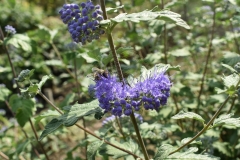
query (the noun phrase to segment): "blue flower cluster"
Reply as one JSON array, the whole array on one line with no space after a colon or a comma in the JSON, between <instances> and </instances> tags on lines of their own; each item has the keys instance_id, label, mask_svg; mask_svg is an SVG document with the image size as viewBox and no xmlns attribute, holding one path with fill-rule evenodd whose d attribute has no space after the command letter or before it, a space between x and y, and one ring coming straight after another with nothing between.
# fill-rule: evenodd
<instances>
[{"instance_id":1,"label":"blue flower cluster","mask_svg":"<svg viewBox=\"0 0 240 160\"><path fill-rule=\"evenodd\" d=\"M96 82L96 84L89 87L89 89L99 101L100 105L106 112L110 112L114 115L119 117L123 114L129 116L134 110L137 111L143 106L147 110L155 110L159 111L160 106L167 104L167 100L170 95L170 91L171 83L168 77L164 73L166 72L155 72L148 77L144 80L138 82L132 86L130 86L125 83L119 82L116 77L109 74L106 76L99 75L100 77Z\"/></svg>"},{"instance_id":2,"label":"blue flower cluster","mask_svg":"<svg viewBox=\"0 0 240 160\"><path fill-rule=\"evenodd\" d=\"M5 27L5 31L10 34L15 34L16 32L15 28L11 27L13 26L8 25L6 26Z\"/></svg>"},{"instance_id":3,"label":"blue flower cluster","mask_svg":"<svg viewBox=\"0 0 240 160\"><path fill-rule=\"evenodd\" d=\"M81 44L86 44L86 42L90 42L95 39L99 39L101 35L105 33L105 31L101 28L100 27L100 21L103 20L102 11L99 5L94 6L92 2L89 0L86 3L82 2L79 7L79 5L73 3L71 4L64 4L62 9L59 12L61 16L62 21L66 24L68 24L68 31L69 31L71 35L73 40L78 43L79 42L83 43Z\"/></svg>"}]
</instances>

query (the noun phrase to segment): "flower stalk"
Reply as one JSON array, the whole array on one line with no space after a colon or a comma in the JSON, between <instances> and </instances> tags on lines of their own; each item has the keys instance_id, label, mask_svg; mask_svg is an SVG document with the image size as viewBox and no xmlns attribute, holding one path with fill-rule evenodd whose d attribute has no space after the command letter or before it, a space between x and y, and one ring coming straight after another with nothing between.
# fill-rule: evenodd
<instances>
[{"instance_id":1,"label":"flower stalk","mask_svg":"<svg viewBox=\"0 0 240 160\"><path fill-rule=\"evenodd\" d=\"M124 83L123 80L124 80L123 75L118 58L117 56L116 49L115 50L112 34L110 30L108 33L107 31L107 36L110 47L110 49L111 49L115 64L120 81L122 81L122 83ZM144 143L139 131L139 129L134 115L132 111L132 114L130 116L136 133L142 149L143 155L144 153L145 160L149 160L149 157ZM106 21L107 18L107 15L106 11L105 2L104 0L100 0L101 7L103 12L103 17Z\"/></svg>"}]
</instances>

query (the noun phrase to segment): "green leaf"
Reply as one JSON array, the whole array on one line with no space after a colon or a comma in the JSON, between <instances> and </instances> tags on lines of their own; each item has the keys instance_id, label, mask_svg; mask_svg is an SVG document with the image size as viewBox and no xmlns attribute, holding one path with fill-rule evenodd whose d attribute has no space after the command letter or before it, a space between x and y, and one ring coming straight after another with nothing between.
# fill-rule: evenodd
<instances>
[{"instance_id":1,"label":"green leaf","mask_svg":"<svg viewBox=\"0 0 240 160\"><path fill-rule=\"evenodd\" d=\"M45 63L46 65L53 66L63 67L63 64L61 60L57 60L53 59L51 60L46 60Z\"/></svg>"},{"instance_id":2,"label":"green leaf","mask_svg":"<svg viewBox=\"0 0 240 160\"><path fill-rule=\"evenodd\" d=\"M170 118L177 119L181 119L188 118L197 120L203 122L205 121L201 116L193 112L188 112L180 111L178 114Z\"/></svg>"},{"instance_id":3,"label":"green leaf","mask_svg":"<svg viewBox=\"0 0 240 160\"><path fill-rule=\"evenodd\" d=\"M66 105L65 110L68 111L59 117L55 118L47 124L39 139L40 140L42 139L49 134L53 132L62 125L69 127L70 126L74 125L78 120L84 116L89 116L87 115L93 114L97 112L101 112L102 110L99 106L99 104L98 100L94 100L94 101L88 103L82 104L75 104L71 106L67 106Z\"/></svg>"},{"instance_id":4,"label":"green leaf","mask_svg":"<svg viewBox=\"0 0 240 160\"><path fill-rule=\"evenodd\" d=\"M115 8L111 8L111 7L106 8L106 12L110 14L111 13L117 12L118 10L119 9L124 7L124 5L122 5Z\"/></svg>"},{"instance_id":5,"label":"green leaf","mask_svg":"<svg viewBox=\"0 0 240 160\"><path fill-rule=\"evenodd\" d=\"M16 152L17 156L18 155L24 151L26 147L30 144L31 141L28 139L23 142L17 145Z\"/></svg>"},{"instance_id":6,"label":"green leaf","mask_svg":"<svg viewBox=\"0 0 240 160\"><path fill-rule=\"evenodd\" d=\"M230 145L230 144L226 142L222 142L216 141L218 142L214 142L213 145L214 148L218 149L218 151L230 157L232 157L233 153L232 154L232 150L229 145Z\"/></svg>"},{"instance_id":7,"label":"green leaf","mask_svg":"<svg viewBox=\"0 0 240 160\"><path fill-rule=\"evenodd\" d=\"M49 42L47 43L52 43L53 39L56 35L58 32L58 30L51 30L45 26L41 25L38 25L39 29L38 32L42 33L41 34L42 40Z\"/></svg>"},{"instance_id":8,"label":"green leaf","mask_svg":"<svg viewBox=\"0 0 240 160\"><path fill-rule=\"evenodd\" d=\"M128 142L120 143L113 138L112 139L111 137L110 142L113 144L120 147L133 153L135 153L138 149L138 145L136 144L131 140ZM126 156L129 154L125 152L124 152L109 145L107 145L107 149L106 153L109 155L113 155L113 158L117 159L121 157Z\"/></svg>"},{"instance_id":9,"label":"green leaf","mask_svg":"<svg viewBox=\"0 0 240 160\"><path fill-rule=\"evenodd\" d=\"M38 115L39 116L35 117L36 123L37 123L43 119L44 118L56 116L54 117L59 116L60 116L60 113L58 111L54 110L47 110L49 111L42 113L44 114Z\"/></svg>"},{"instance_id":10,"label":"green leaf","mask_svg":"<svg viewBox=\"0 0 240 160\"><path fill-rule=\"evenodd\" d=\"M32 50L31 44L31 40L28 36L21 34L15 34L11 36L6 38L4 41L5 46L6 45L10 45L10 44L17 48L20 48L27 52L31 52Z\"/></svg>"},{"instance_id":11,"label":"green leaf","mask_svg":"<svg viewBox=\"0 0 240 160\"><path fill-rule=\"evenodd\" d=\"M62 126L64 121L64 117L60 116L62 117L55 118L53 119L46 125L44 130L39 138L39 142L41 140L49 134L54 132L55 131L61 126Z\"/></svg>"},{"instance_id":12,"label":"green leaf","mask_svg":"<svg viewBox=\"0 0 240 160\"><path fill-rule=\"evenodd\" d=\"M240 118L230 118L234 115L232 114L229 114L225 115L221 115L219 118L215 119L214 124L213 122L213 127L224 126L222 127L229 128L236 128L240 127Z\"/></svg>"},{"instance_id":13,"label":"green leaf","mask_svg":"<svg viewBox=\"0 0 240 160\"><path fill-rule=\"evenodd\" d=\"M225 86L228 88L232 87L236 87L236 86L238 83L240 79L240 76L237 74L234 73L228 76L225 76L222 78Z\"/></svg>"},{"instance_id":14,"label":"green leaf","mask_svg":"<svg viewBox=\"0 0 240 160\"><path fill-rule=\"evenodd\" d=\"M121 47L119 48L115 51L119 54L120 54L127 51L133 51L133 47Z\"/></svg>"},{"instance_id":15,"label":"green leaf","mask_svg":"<svg viewBox=\"0 0 240 160\"><path fill-rule=\"evenodd\" d=\"M81 104L76 104L72 106L71 106L68 108L69 112L63 115L65 117L64 124L66 127L71 126L75 124L78 120L84 116L87 116L91 114L95 114L97 112L101 112L102 109L99 107L99 103L98 100L95 100L89 103Z\"/></svg>"},{"instance_id":16,"label":"green leaf","mask_svg":"<svg viewBox=\"0 0 240 160\"><path fill-rule=\"evenodd\" d=\"M192 55L191 54L189 51L189 47L184 47L184 48L171 51L170 54L173 56L180 57Z\"/></svg>"},{"instance_id":17,"label":"green leaf","mask_svg":"<svg viewBox=\"0 0 240 160\"><path fill-rule=\"evenodd\" d=\"M54 77L51 75L46 75L42 77L42 79L38 84L38 89L41 90L42 86L45 84L48 79L52 79Z\"/></svg>"},{"instance_id":18,"label":"green leaf","mask_svg":"<svg viewBox=\"0 0 240 160\"><path fill-rule=\"evenodd\" d=\"M157 152L154 157L154 160L164 160L169 154L170 153L174 150L173 146L168 144L164 144L162 145L158 148Z\"/></svg>"},{"instance_id":19,"label":"green leaf","mask_svg":"<svg viewBox=\"0 0 240 160\"><path fill-rule=\"evenodd\" d=\"M33 114L33 110L35 106L35 103L30 99L25 99L21 97L20 97L16 94L15 94L10 97L9 103L14 113L16 113L16 118L18 122L21 127L25 127L24 126L29 119Z\"/></svg>"},{"instance_id":20,"label":"green leaf","mask_svg":"<svg viewBox=\"0 0 240 160\"><path fill-rule=\"evenodd\" d=\"M19 82L23 82L24 80L28 79L33 75L34 71L34 69L30 70L26 69L27 70L22 70L18 76L18 77L14 79Z\"/></svg>"},{"instance_id":21,"label":"green leaf","mask_svg":"<svg viewBox=\"0 0 240 160\"><path fill-rule=\"evenodd\" d=\"M190 28L186 23L186 22L181 19L181 15L178 14L170 11L166 9L161 11L155 12L152 11L154 10L146 10L141 12L129 14L125 13L122 13L114 18L109 19L114 22L119 23L125 21L130 21L138 23L138 22L143 21L150 21L156 19L167 21L169 21L173 22L177 25L178 25L187 29L191 29Z\"/></svg>"},{"instance_id":22,"label":"green leaf","mask_svg":"<svg viewBox=\"0 0 240 160\"><path fill-rule=\"evenodd\" d=\"M230 70L232 73L237 72L234 68L229 65L225 64L222 63L221 65L226 68Z\"/></svg>"},{"instance_id":23,"label":"green leaf","mask_svg":"<svg viewBox=\"0 0 240 160\"><path fill-rule=\"evenodd\" d=\"M21 89L20 87L21 95L25 98L32 98L37 95L39 90L38 89L38 85L36 84L31 84L28 88L24 89Z\"/></svg>"},{"instance_id":24,"label":"green leaf","mask_svg":"<svg viewBox=\"0 0 240 160\"><path fill-rule=\"evenodd\" d=\"M224 52L223 59L223 63L227 64L231 66L233 66L237 63L240 62L240 55L237 53L232 52L228 51L224 51L223 54Z\"/></svg>"},{"instance_id":25,"label":"green leaf","mask_svg":"<svg viewBox=\"0 0 240 160\"><path fill-rule=\"evenodd\" d=\"M7 100L8 97L11 93L11 91L7 88L5 86L1 86L0 84L0 101L4 101Z\"/></svg>"},{"instance_id":26,"label":"green leaf","mask_svg":"<svg viewBox=\"0 0 240 160\"><path fill-rule=\"evenodd\" d=\"M181 140L181 144L185 144L191 140L193 138L189 137L187 138L185 138ZM202 145L202 142L201 141L197 141L195 140L190 143L191 144L197 144Z\"/></svg>"},{"instance_id":27,"label":"green leaf","mask_svg":"<svg viewBox=\"0 0 240 160\"><path fill-rule=\"evenodd\" d=\"M87 153L87 159L90 160L95 160L95 156L98 149L100 148L104 141L96 140L98 141L92 142L89 146L88 144Z\"/></svg>"},{"instance_id":28,"label":"green leaf","mask_svg":"<svg viewBox=\"0 0 240 160\"><path fill-rule=\"evenodd\" d=\"M192 147L187 150L188 151L182 152L177 152L171 155L164 159L169 160L187 160L185 159L194 160L219 160L219 158L208 154L197 154L193 153L198 151L198 148L194 147Z\"/></svg>"},{"instance_id":29,"label":"green leaf","mask_svg":"<svg viewBox=\"0 0 240 160\"><path fill-rule=\"evenodd\" d=\"M141 68L141 74L138 78L134 78L130 76L127 79L127 81L131 86L140 81L144 80L149 77L150 77L154 74L162 74L160 73L165 72L169 70L179 70L180 66L172 66L168 64L163 64L159 63L161 64L156 64L155 66L148 70L149 69L145 69L147 68L143 66Z\"/></svg>"}]
</instances>

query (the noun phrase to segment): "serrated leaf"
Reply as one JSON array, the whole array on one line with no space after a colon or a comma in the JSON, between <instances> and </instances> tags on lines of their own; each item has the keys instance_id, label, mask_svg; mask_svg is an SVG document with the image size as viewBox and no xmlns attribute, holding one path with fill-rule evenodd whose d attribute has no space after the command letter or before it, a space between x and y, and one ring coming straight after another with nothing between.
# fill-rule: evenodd
<instances>
[{"instance_id":1,"label":"serrated leaf","mask_svg":"<svg viewBox=\"0 0 240 160\"><path fill-rule=\"evenodd\" d=\"M56 116L54 117L59 116L60 116L60 112L59 114L56 110L47 110L49 111L42 113L44 114L38 115L39 116L35 117L36 123L37 123L43 119L44 118Z\"/></svg>"},{"instance_id":2,"label":"serrated leaf","mask_svg":"<svg viewBox=\"0 0 240 160\"><path fill-rule=\"evenodd\" d=\"M208 154L196 154L194 153L198 151L198 148L194 147L192 147L187 150L188 151L182 152L177 152L171 155L170 155L166 158L164 159L169 160L177 160L175 159L180 160L219 160L219 158Z\"/></svg>"},{"instance_id":3,"label":"serrated leaf","mask_svg":"<svg viewBox=\"0 0 240 160\"><path fill-rule=\"evenodd\" d=\"M14 79L19 82L23 82L24 80L28 79L33 75L34 71L34 69L31 70L27 69L26 70L22 70L18 76L18 77Z\"/></svg>"},{"instance_id":4,"label":"serrated leaf","mask_svg":"<svg viewBox=\"0 0 240 160\"><path fill-rule=\"evenodd\" d=\"M97 140L99 141L92 142L89 146L88 144L87 153L87 159L90 160L95 160L95 155L98 149L100 148L104 141Z\"/></svg>"},{"instance_id":5,"label":"serrated leaf","mask_svg":"<svg viewBox=\"0 0 240 160\"><path fill-rule=\"evenodd\" d=\"M113 157L113 158L117 159L121 157L126 156L129 154L127 153L122 151L109 145L105 146L107 147L107 151L105 152L109 155L112 155ZM115 145L124 149L129 150L129 148L126 148L126 142L124 143L120 143L112 138L111 137L110 142Z\"/></svg>"},{"instance_id":6,"label":"serrated leaf","mask_svg":"<svg viewBox=\"0 0 240 160\"><path fill-rule=\"evenodd\" d=\"M145 66L142 66L141 69L141 74L138 78L134 78L130 76L129 76L127 80L130 85L133 85L138 82L146 79L149 77L150 77L155 74L160 74L169 70L179 70L179 67L181 66L172 66L168 64L163 64L159 63L161 64L156 64L155 66L148 70Z\"/></svg>"},{"instance_id":7,"label":"serrated leaf","mask_svg":"<svg viewBox=\"0 0 240 160\"><path fill-rule=\"evenodd\" d=\"M222 78L225 86L228 88L232 87L236 87L236 86L238 83L240 79L239 75L234 73L228 76L226 76Z\"/></svg>"},{"instance_id":8,"label":"serrated leaf","mask_svg":"<svg viewBox=\"0 0 240 160\"><path fill-rule=\"evenodd\" d=\"M224 126L227 128L228 127L235 128L240 127L240 118L230 118L234 115L232 114L229 114L225 115L221 115L219 118L215 119L214 124L213 122L213 127Z\"/></svg>"},{"instance_id":9,"label":"serrated leaf","mask_svg":"<svg viewBox=\"0 0 240 160\"><path fill-rule=\"evenodd\" d=\"M38 83L38 87L40 91L42 87L44 84L45 84L48 79L52 79L54 77L51 75L46 75L42 77L42 80Z\"/></svg>"},{"instance_id":10,"label":"serrated leaf","mask_svg":"<svg viewBox=\"0 0 240 160\"><path fill-rule=\"evenodd\" d=\"M89 103L81 104L76 104L72 106L69 107L69 109L68 113L67 113L62 116L65 116L64 125L67 126L71 126L75 124L78 120L84 116L87 116L91 114L95 114L97 112L101 112L102 109L99 107L99 103L98 100L95 100Z\"/></svg>"},{"instance_id":11,"label":"serrated leaf","mask_svg":"<svg viewBox=\"0 0 240 160\"><path fill-rule=\"evenodd\" d=\"M3 86L0 86L0 101L4 101L7 100L8 97L11 93L11 91L7 88Z\"/></svg>"},{"instance_id":12,"label":"serrated leaf","mask_svg":"<svg viewBox=\"0 0 240 160\"><path fill-rule=\"evenodd\" d=\"M61 126L63 125L64 118L61 116L62 117L52 119L45 127L44 131L42 132L40 137L39 140L39 141L41 140L49 134L54 132L55 131Z\"/></svg>"},{"instance_id":13,"label":"serrated leaf","mask_svg":"<svg viewBox=\"0 0 240 160\"><path fill-rule=\"evenodd\" d=\"M31 52L32 50L32 48L30 44L31 44L31 40L28 36L21 34L15 34L11 36L6 38L4 41L4 44L7 45L11 44L12 45L17 48L20 48L27 52Z\"/></svg>"},{"instance_id":14,"label":"serrated leaf","mask_svg":"<svg viewBox=\"0 0 240 160\"><path fill-rule=\"evenodd\" d=\"M154 12L151 10L146 10L141 12L129 14L125 13L122 13L114 18L109 19L114 22L119 23L125 21L130 21L138 23L138 22L143 21L150 21L156 19L167 21L169 21L173 22L177 25L178 25L187 29L191 29L190 28L186 23L186 22L181 19L181 15L178 14L170 11L166 9L161 11L155 12Z\"/></svg>"},{"instance_id":15,"label":"serrated leaf","mask_svg":"<svg viewBox=\"0 0 240 160\"><path fill-rule=\"evenodd\" d=\"M227 148L229 147L229 143L225 142L221 142L217 141L218 142L214 142L213 145L214 148L218 149L218 151L230 157L232 156L231 149Z\"/></svg>"},{"instance_id":16,"label":"serrated leaf","mask_svg":"<svg viewBox=\"0 0 240 160\"><path fill-rule=\"evenodd\" d=\"M15 94L10 97L9 103L14 113L16 113L16 115L15 115L20 126L23 127L29 119L33 114L33 108L35 107L35 103L30 99L25 99L21 97L19 97L19 96Z\"/></svg>"},{"instance_id":17,"label":"serrated leaf","mask_svg":"<svg viewBox=\"0 0 240 160\"><path fill-rule=\"evenodd\" d=\"M73 104L75 105L65 107L65 108L68 112L65 113L59 117L55 118L46 125L45 128L40 137L39 140L43 139L44 137L53 132L62 125L63 125L68 127L74 125L78 120L84 116L89 116L87 115L93 114L97 112L101 112L103 110L99 107L99 103L98 100L94 100L94 101L88 103L82 104Z\"/></svg>"},{"instance_id":18,"label":"serrated leaf","mask_svg":"<svg viewBox=\"0 0 240 160\"><path fill-rule=\"evenodd\" d=\"M221 65L226 68L232 72L237 72L234 68L229 65L225 64L222 63Z\"/></svg>"},{"instance_id":19,"label":"serrated leaf","mask_svg":"<svg viewBox=\"0 0 240 160\"><path fill-rule=\"evenodd\" d=\"M197 120L203 122L205 121L201 116L193 112L188 112L180 111L178 114L170 118L177 119L183 119L188 118Z\"/></svg>"},{"instance_id":20,"label":"serrated leaf","mask_svg":"<svg viewBox=\"0 0 240 160\"><path fill-rule=\"evenodd\" d=\"M173 146L168 144L164 144L162 145L158 148L157 152L154 157L154 160L164 160L169 154L170 153L174 150Z\"/></svg>"},{"instance_id":21,"label":"serrated leaf","mask_svg":"<svg viewBox=\"0 0 240 160\"><path fill-rule=\"evenodd\" d=\"M223 53L224 53L223 57L223 61L226 65L227 64L231 66L233 66L237 63L240 62L240 55L237 53L232 52L228 51L224 51Z\"/></svg>"}]
</instances>

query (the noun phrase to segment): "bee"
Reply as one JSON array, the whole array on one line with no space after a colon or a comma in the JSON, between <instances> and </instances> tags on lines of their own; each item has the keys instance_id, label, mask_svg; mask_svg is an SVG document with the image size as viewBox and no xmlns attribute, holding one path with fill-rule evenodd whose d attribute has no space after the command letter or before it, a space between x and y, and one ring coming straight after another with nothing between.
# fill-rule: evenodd
<instances>
[{"instance_id":1,"label":"bee","mask_svg":"<svg viewBox=\"0 0 240 160\"><path fill-rule=\"evenodd\" d=\"M106 77L104 78L108 78L108 74L109 74L107 70L105 70L94 67L95 68L92 68L93 75L94 79L94 80L98 81L96 80L100 80L101 76Z\"/></svg>"}]
</instances>

